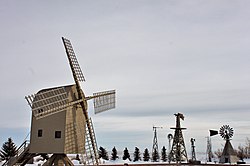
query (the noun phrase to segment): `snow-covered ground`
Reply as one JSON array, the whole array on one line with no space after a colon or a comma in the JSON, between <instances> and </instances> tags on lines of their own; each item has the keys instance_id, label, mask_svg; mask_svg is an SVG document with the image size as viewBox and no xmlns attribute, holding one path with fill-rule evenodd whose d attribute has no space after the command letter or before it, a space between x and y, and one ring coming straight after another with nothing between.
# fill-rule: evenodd
<instances>
[{"instance_id":1,"label":"snow-covered ground","mask_svg":"<svg viewBox=\"0 0 250 166\"><path fill-rule=\"evenodd\" d=\"M114 165L119 164L123 165L124 163L133 164L148 164L153 163L155 164L156 162L150 162L152 161L147 162L141 161L134 162L129 160L126 160L118 159L114 161L112 160L105 160L101 159L101 164L106 165ZM34 158L34 163L32 164L26 164L26 166L42 166L43 164L46 160L44 161L41 160L43 159L39 156L38 156ZM78 160L73 160L75 159L71 160L72 161L74 165L79 166L83 165L84 164L80 164ZM211 163L204 161L206 160L201 160L202 164L215 164L215 162L209 162ZM250 166L250 159L244 159L244 160L248 166L249 164ZM156 163L167 163L169 162L164 162L161 161L159 162ZM1 163L0 161L0 165L1 165L5 162L3 160ZM218 160L214 160L217 164L218 164ZM73 158L72 154L70 157L69 155L69 158ZM227 165L229 164L224 164Z\"/></svg>"}]
</instances>

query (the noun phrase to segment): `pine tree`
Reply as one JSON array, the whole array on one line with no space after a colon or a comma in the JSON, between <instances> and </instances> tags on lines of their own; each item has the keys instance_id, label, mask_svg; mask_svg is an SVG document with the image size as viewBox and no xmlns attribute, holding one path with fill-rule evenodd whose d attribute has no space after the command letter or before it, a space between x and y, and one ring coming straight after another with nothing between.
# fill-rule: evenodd
<instances>
[{"instance_id":1,"label":"pine tree","mask_svg":"<svg viewBox=\"0 0 250 166\"><path fill-rule=\"evenodd\" d=\"M167 155L165 146L163 146L161 153L161 160L165 162L167 161Z\"/></svg>"},{"instance_id":2,"label":"pine tree","mask_svg":"<svg viewBox=\"0 0 250 166\"><path fill-rule=\"evenodd\" d=\"M146 148L143 154L143 161L149 161L150 157L150 155L148 149Z\"/></svg>"},{"instance_id":3,"label":"pine tree","mask_svg":"<svg viewBox=\"0 0 250 166\"><path fill-rule=\"evenodd\" d=\"M139 148L137 147L135 147L134 156L134 161L133 159L134 162L137 161L141 160Z\"/></svg>"},{"instance_id":4,"label":"pine tree","mask_svg":"<svg viewBox=\"0 0 250 166\"><path fill-rule=\"evenodd\" d=\"M123 158L123 160L129 159L131 161L129 152L127 148L125 148Z\"/></svg>"},{"instance_id":5,"label":"pine tree","mask_svg":"<svg viewBox=\"0 0 250 166\"><path fill-rule=\"evenodd\" d=\"M158 152L155 148L152 153L152 161L154 162L158 161L159 157L159 156Z\"/></svg>"},{"instance_id":6,"label":"pine tree","mask_svg":"<svg viewBox=\"0 0 250 166\"><path fill-rule=\"evenodd\" d=\"M119 158L117 154L117 151L115 147L112 149L111 160L117 160L115 159Z\"/></svg>"},{"instance_id":7,"label":"pine tree","mask_svg":"<svg viewBox=\"0 0 250 166\"><path fill-rule=\"evenodd\" d=\"M8 160L12 157L14 157L17 153L17 148L15 144L14 143L11 138L8 138L8 141L4 143L1 150L0 151L0 156L1 160Z\"/></svg>"},{"instance_id":8,"label":"pine tree","mask_svg":"<svg viewBox=\"0 0 250 166\"><path fill-rule=\"evenodd\" d=\"M109 160L108 154L106 150L107 149L105 149L102 147L100 147L99 150L99 158L103 158L105 160Z\"/></svg>"}]
</instances>

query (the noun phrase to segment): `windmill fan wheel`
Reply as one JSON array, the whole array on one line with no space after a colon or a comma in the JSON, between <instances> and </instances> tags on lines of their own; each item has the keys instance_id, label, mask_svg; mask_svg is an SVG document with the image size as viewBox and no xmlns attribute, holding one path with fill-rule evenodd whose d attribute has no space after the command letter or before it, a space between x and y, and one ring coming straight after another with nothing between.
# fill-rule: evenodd
<instances>
[{"instance_id":1,"label":"windmill fan wheel","mask_svg":"<svg viewBox=\"0 0 250 166\"><path fill-rule=\"evenodd\" d=\"M234 133L233 129L234 128L232 128L228 125L225 125L221 126L221 127L219 131L219 135L220 134L222 138L227 140L231 138L233 135L233 131Z\"/></svg>"}]
</instances>

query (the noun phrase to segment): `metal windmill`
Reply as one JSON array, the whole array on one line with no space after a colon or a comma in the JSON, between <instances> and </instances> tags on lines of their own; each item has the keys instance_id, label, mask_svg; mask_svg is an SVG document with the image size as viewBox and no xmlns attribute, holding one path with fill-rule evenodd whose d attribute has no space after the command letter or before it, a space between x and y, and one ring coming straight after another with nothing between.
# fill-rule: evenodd
<instances>
[{"instance_id":1,"label":"metal windmill","mask_svg":"<svg viewBox=\"0 0 250 166\"><path fill-rule=\"evenodd\" d=\"M75 83L72 85L63 86L40 90L37 94L25 97L32 109L32 123L31 128L30 153L52 153L53 155L44 165L58 165L60 161L67 165L73 165L67 158L66 154L81 154L82 159L85 164L99 165L98 153L95 135L91 119L89 119L87 101L94 98L94 103L95 113L97 113L114 108L115 106L115 90L107 91L96 93L91 96L86 97L79 83L85 80L71 44L69 40L63 37L62 39L66 52Z\"/></svg>"},{"instance_id":2,"label":"metal windmill","mask_svg":"<svg viewBox=\"0 0 250 166\"><path fill-rule=\"evenodd\" d=\"M195 143L194 145L195 141L195 139L193 138L190 139L191 145L191 152L192 156L191 159L192 161L196 161L195 147Z\"/></svg>"},{"instance_id":3,"label":"metal windmill","mask_svg":"<svg viewBox=\"0 0 250 166\"><path fill-rule=\"evenodd\" d=\"M168 148L169 146L169 153L171 149L171 142L173 138L173 136L170 132L170 134L168 134L167 139L168 137L169 144Z\"/></svg>"},{"instance_id":4,"label":"metal windmill","mask_svg":"<svg viewBox=\"0 0 250 166\"><path fill-rule=\"evenodd\" d=\"M190 139L191 145L191 159L189 160L189 164L194 165L200 165L201 163L201 161L197 160L196 160L195 145L195 139L193 138Z\"/></svg>"},{"instance_id":5,"label":"metal windmill","mask_svg":"<svg viewBox=\"0 0 250 166\"><path fill-rule=\"evenodd\" d=\"M212 150L212 146L211 137L204 137L207 138L207 144L206 157L206 161L211 162L212 162L213 155Z\"/></svg>"},{"instance_id":6,"label":"metal windmill","mask_svg":"<svg viewBox=\"0 0 250 166\"><path fill-rule=\"evenodd\" d=\"M187 129L185 128L181 128L180 121L181 119L184 120L184 115L180 113L178 113L173 115L177 116L176 117L176 127L170 128L175 130L173 141L172 148L170 154L170 161L180 162L185 158L187 161L188 159L187 154L185 146L184 139L182 132L182 130Z\"/></svg>"},{"instance_id":7,"label":"metal windmill","mask_svg":"<svg viewBox=\"0 0 250 166\"><path fill-rule=\"evenodd\" d=\"M152 160L154 161L158 161L159 159L159 152L158 148L157 133L157 128L162 128L160 129L164 128L162 127L153 126L154 137L153 140L152 155Z\"/></svg>"},{"instance_id":8,"label":"metal windmill","mask_svg":"<svg viewBox=\"0 0 250 166\"><path fill-rule=\"evenodd\" d=\"M206 161L211 162L212 162L213 155L212 150L212 143L211 139L212 141L211 137L217 135L218 133L218 131L216 130L209 130L209 134L210 133L208 137L204 137L207 138L207 144L206 157Z\"/></svg>"},{"instance_id":9,"label":"metal windmill","mask_svg":"<svg viewBox=\"0 0 250 166\"><path fill-rule=\"evenodd\" d=\"M233 148L231 143L230 140L232 138L233 134L234 133L233 128L232 128L228 125L224 125L220 127L219 133L224 140L226 140L226 142L219 162L222 163L235 163L239 160L238 159L237 155Z\"/></svg>"},{"instance_id":10,"label":"metal windmill","mask_svg":"<svg viewBox=\"0 0 250 166\"><path fill-rule=\"evenodd\" d=\"M167 135L168 141L169 141L168 150L168 158L169 164L171 159L170 158L171 146L171 142L173 139L173 135L171 133Z\"/></svg>"}]
</instances>

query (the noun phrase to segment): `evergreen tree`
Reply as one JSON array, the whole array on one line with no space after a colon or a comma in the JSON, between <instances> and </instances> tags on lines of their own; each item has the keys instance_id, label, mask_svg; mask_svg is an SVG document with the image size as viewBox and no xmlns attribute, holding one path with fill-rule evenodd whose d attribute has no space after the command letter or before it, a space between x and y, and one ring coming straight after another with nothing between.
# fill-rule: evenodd
<instances>
[{"instance_id":1,"label":"evergreen tree","mask_svg":"<svg viewBox=\"0 0 250 166\"><path fill-rule=\"evenodd\" d=\"M165 146L163 146L161 153L161 157L162 161L166 162L167 160L167 155Z\"/></svg>"},{"instance_id":2,"label":"evergreen tree","mask_svg":"<svg viewBox=\"0 0 250 166\"><path fill-rule=\"evenodd\" d=\"M150 157L150 155L148 149L146 148L143 154L143 161L149 161Z\"/></svg>"},{"instance_id":3,"label":"evergreen tree","mask_svg":"<svg viewBox=\"0 0 250 166\"><path fill-rule=\"evenodd\" d=\"M99 158L103 158L105 160L109 160L108 153L109 152L105 151L107 150L102 147L100 147L99 150Z\"/></svg>"},{"instance_id":4,"label":"evergreen tree","mask_svg":"<svg viewBox=\"0 0 250 166\"><path fill-rule=\"evenodd\" d=\"M1 160L8 160L12 157L14 157L17 153L17 148L15 144L14 143L11 138L8 138L8 141L6 142L2 145L2 149L0 151L0 156Z\"/></svg>"},{"instance_id":5,"label":"evergreen tree","mask_svg":"<svg viewBox=\"0 0 250 166\"><path fill-rule=\"evenodd\" d=\"M119 158L117 154L117 151L115 147L112 149L111 160L117 160L115 159Z\"/></svg>"},{"instance_id":6,"label":"evergreen tree","mask_svg":"<svg viewBox=\"0 0 250 166\"><path fill-rule=\"evenodd\" d=\"M157 150L155 148L152 153L152 160L153 162L157 162L159 158L159 155Z\"/></svg>"},{"instance_id":7,"label":"evergreen tree","mask_svg":"<svg viewBox=\"0 0 250 166\"><path fill-rule=\"evenodd\" d=\"M139 148L137 147L135 147L134 156L134 162L137 161L141 160Z\"/></svg>"},{"instance_id":8,"label":"evergreen tree","mask_svg":"<svg viewBox=\"0 0 250 166\"><path fill-rule=\"evenodd\" d=\"M125 148L123 158L123 160L129 159L131 161L129 152L127 148Z\"/></svg>"}]
</instances>

